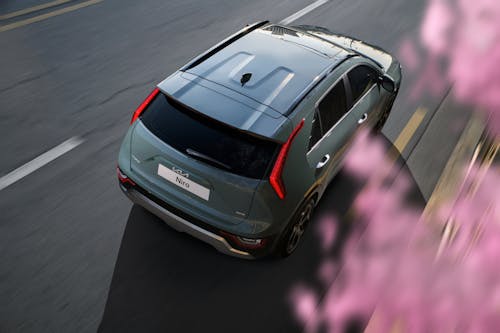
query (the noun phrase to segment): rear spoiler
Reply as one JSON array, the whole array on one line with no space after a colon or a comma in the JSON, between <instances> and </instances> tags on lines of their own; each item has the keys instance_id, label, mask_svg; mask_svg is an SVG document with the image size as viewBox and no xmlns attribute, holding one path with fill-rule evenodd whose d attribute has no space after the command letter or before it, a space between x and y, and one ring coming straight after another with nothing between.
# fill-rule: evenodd
<instances>
[{"instance_id":1,"label":"rear spoiler","mask_svg":"<svg viewBox=\"0 0 500 333\"><path fill-rule=\"evenodd\" d=\"M163 95L167 98L169 102L176 105L181 112L186 112L186 111L206 120L206 121L229 129L234 130L259 139L272 142L280 144L284 143L274 138L265 135L240 128L228 123L221 121L199 111L184 103L176 98L172 95L162 90L160 90ZM282 118L288 120L285 116Z\"/></svg>"},{"instance_id":2,"label":"rear spoiler","mask_svg":"<svg viewBox=\"0 0 500 333\"><path fill-rule=\"evenodd\" d=\"M191 61L180 69L180 71L186 71L198 65L213 55L242 37L251 32L263 26L270 21L261 21L256 23L248 25L236 33L223 40L223 41L209 49L200 55L191 60Z\"/></svg>"}]
</instances>

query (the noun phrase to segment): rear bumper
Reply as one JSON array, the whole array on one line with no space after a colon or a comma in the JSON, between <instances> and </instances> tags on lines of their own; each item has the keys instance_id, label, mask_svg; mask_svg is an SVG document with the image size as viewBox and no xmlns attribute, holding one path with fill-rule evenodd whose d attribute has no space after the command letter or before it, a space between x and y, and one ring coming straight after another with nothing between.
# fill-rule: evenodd
<instances>
[{"instance_id":1,"label":"rear bumper","mask_svg":"<svg viewBox=\"0 0 500 333\"><path fill-rule=\"evenodd\" d=\"M135 189L133 187L127 188L120 184L120 188L131 201L143 207L163 220L167 224L176 230L190 235L209 244L222 253L232 256L245 259L256 259L252 254L234 248L222 237L214 233L204 229L171 212Z\"/></svg>"}]
</instances>

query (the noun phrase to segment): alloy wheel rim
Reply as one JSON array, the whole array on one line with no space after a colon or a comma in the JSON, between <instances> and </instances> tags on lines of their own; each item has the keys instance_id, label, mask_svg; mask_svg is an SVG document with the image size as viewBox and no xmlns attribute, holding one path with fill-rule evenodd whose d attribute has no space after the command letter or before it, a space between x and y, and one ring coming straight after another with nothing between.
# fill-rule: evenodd
<instances>
[{"instance_id":1,"label":"alloy wheel rim","mask_svg":"<svg viewBox=\"0 0 500 333\"><path fill-rule=\"evenodd\" d=\"M311 216L312 209L312 205L308 204L301 213L300 217L293 227L288 240L286 249L288 254L292 253L297 247L304 233Z\"/></svg>"}]
</instances>

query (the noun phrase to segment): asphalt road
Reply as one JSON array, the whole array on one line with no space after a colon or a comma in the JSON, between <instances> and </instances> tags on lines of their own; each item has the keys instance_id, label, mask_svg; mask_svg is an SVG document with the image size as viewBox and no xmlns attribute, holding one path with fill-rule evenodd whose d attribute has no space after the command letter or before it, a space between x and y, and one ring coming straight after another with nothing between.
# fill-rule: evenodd
<instances>
[{"instance_id":1,"label":"asphalt road","mask_svg":"<svg viewBox=\"0 0 500 333\"><path fill-rule=\"evenodd\" d=\"M133 111L155 84L199 53L246 24L263 19L277 22L310 4L307 0L263 1L105 0L93 5L0 33L0 177L73 136L85 139L83 144L0 192L0 332L95 332L103 317L101 331L157 331L192 332L204 330L292 332L300 329L291 317L287 294L292 283L314 279L317 266L317 243L311 233L299 253L284 261L245 262L222 256L203 244L171 230L141 208L132 206L118 189L115 171L117 152ZM293 23L319 25L364 39L397 54L403 36L416 35L424 3L392 0L332 0ZM420 104L407 98L409 77L405 77L402 90L383 132L393 142ZM341 176L336 181L319 210L345 212L350 206L349 199L357 188L351 179ZM1 1L0 15L41 3L30 1ZM440 97L424 101L431 111L439 105ZM35 14L0 22L0 26L39 15ZM51 8L42 10L41 14L53 12Z\"/></svg>"}]
</instances>

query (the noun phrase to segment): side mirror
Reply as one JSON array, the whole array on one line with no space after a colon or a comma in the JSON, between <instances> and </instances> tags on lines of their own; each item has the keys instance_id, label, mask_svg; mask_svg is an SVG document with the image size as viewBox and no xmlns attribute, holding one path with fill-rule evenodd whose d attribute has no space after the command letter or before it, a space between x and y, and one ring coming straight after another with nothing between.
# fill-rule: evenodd
<instances>
[{"instance_id":1,"label":"side mirror","mask_svg":"<svg viewBox=\"0 0 500 333\"><path fill-rule=\"evenodd\" d=\"M379 84L386 90L392 93L396 91L396 86L394 81L389 75L385 74L383 76L379 77Z\"/></svg>"}]
</instances>

